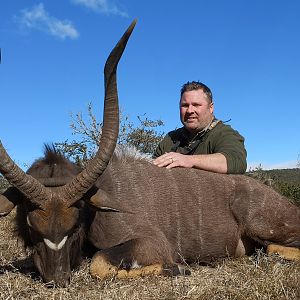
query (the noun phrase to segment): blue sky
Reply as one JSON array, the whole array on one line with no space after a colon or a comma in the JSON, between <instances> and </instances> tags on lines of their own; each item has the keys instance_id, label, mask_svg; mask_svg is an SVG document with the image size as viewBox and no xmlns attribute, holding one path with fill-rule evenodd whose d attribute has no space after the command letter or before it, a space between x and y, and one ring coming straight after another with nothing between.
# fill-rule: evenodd
<instances>
[{"instance_id":1,"label":"blue sky","mask_svg":"<svg viewBox=\"0 0 300 300\"><path fill-rule=\"evenodd\" d=\"M180 126L178 106L180 86L187 81L200 80L213 90L216 116L223 120L232 119L229 123L245 137L248 154L248 165L253 167L261 163L264 168L295 167L300 155L300 88L300 0L187 0L183 1L155 0L150 1L132 0L63 0L59 1L5 0L0 3L0 46L2 50L2 62L0 66L0 92L1 116L0 139L13 159L21 165L29 165L36 158L42 156L44 142L56 142L72 138L70 126L70 112L87 112L87 103L92 102L98 118L102 118L103 90L103 67L108 54L132 20L138 18L138 23L118 68L118 80L120 104L125 114L135 121L137 116L145 113L149 119L162 119L165 123L163 130L166 132Z\"/></svg>"}]
</instances>

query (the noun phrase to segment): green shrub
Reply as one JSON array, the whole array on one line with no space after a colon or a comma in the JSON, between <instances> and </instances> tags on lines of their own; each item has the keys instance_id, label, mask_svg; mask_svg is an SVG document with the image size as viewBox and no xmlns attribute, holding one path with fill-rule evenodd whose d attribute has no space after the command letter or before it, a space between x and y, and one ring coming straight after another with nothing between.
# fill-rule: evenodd
<instances>
[{"instance_id":1,"label":"green shrub","mask_svg":"<svg viewBox=\"0 0 300 300\"><path fill-rule=\"evenodd\" d=\"M284 196L292 200L291 201L300 206L300 192L299 175L299 170L297 169L275 170L277 169L271 170L263 170L260 166L255 169L249 171L246 175L250 176L271 187Z\"/></svg>"},{"instance_id":2,"label":"green shrub","mask_svg":"<svg viewBox=\"0 0 300 300\"><path fill-rule=\"evenodd\" d=\"M279 182L278 184L277 182L278 189L281 194L289 198L295 202L296 204L300 205L300 185L293 184L284 182Z\"/></svg>"},{"instance_id":3,"label":"green shrub","mask_svg":"<svg viewBox=\"0 0 300 300\"><path fill-rule=\"evenodd\" d=\"M74 139L55 143L56 148L62 152L70 159L79 165L83 167L86 165L87 161L93 157L98 150L100 138L101 136L103 123L97 120L91 103L88 106L87 116L85 118L81 112L75 114L71 114L71 121L70 125ZM163 138L164 134L161 130L165 123L161 120L152 120L146 117L146 115L137 116L138 124L134 124L134 122L130 121L128 116L124 116L121 112L120 117L120 128L117 144L127 146L133 146L143 153L151 155L155 150L158 144Z\"/></svg>"}]
</instances>

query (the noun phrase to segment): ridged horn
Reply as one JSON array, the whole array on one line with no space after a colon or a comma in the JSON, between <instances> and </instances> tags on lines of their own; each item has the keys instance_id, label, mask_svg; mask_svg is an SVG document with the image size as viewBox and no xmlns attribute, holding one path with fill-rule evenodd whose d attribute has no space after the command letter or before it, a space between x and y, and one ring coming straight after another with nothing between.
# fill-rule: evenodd
<instances>
[{"instance_id":1,"label":"ridged horn","mask_svg":"<svg viewBox=\"0 0 300 300\"><path fill-rule=\"evenodd\" d=\"M6 179L22 193L33 203L39 206L46 200L50 199L51 195L51 191L44 186L37 180L31 176L25 173L10 157L4 148L0 140L0 171Z\"/></svg>"},{"instance_id":2,"label":"ridged horn","mask_svg":"<svg viewBox=\"0 0 300 300\"><path fill-rule=\"evenodd\" d=\"M89 161L85 169L79 174L69 183L62 187L62 197L67 201L70 206L81 198L96 181L106 168L111 157L112 157L117 141L119 129L119 115L118 98L116 74L118 63L126 46L128 40L136 24L136 20L134 20L111 52L106 62L104 69L104 76L105 94L104 105L103 126L99 149L98 150L94 158Z\"/></svg>"}]
</instances>

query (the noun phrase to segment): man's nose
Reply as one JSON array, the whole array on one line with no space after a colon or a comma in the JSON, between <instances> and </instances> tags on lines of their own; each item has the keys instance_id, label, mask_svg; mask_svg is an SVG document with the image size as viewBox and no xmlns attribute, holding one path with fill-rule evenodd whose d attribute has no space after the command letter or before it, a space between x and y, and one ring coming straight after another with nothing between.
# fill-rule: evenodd
<instances>
[{"instance_id":1,"label":"man's nose","mask_svg":"<svg viewBox=\"0 0 300 300\"><path fill-rule=\"evenodd\" d=\"M194 112L194 108L193 105L189 105L187 108L187 113L193 113Z\"/></svg>"}]
</instances>

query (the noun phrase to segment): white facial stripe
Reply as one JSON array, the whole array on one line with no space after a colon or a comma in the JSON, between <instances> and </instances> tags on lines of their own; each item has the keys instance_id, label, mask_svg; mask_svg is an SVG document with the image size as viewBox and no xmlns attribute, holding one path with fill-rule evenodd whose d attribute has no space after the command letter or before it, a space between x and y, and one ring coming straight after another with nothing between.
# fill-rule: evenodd
<instances>
[{"instance_id":1,"label":"white facial stripe","mask_svg":"<svg viewBox=\"0 0 300 300\"><path fill-rule=\"evenodd\" d=\"M27 223L31 228L32 226L32 225L30 221L28 215L27 218Z\"/></svg>"},{"instance_id":2,"label":"white facial stripe","mask_svg":"<svg viewBox=\"0 0 300 300\"><path fill-rule=\"evenodd\" d=\"M68 236L65 236L59 244L54 243L47 239L44 239L45 244L51 249L55 251L57 251L61 249L65 244L67 240Z\"/></svg>"},{"instance_id":3,"label":"white facial stripe","mask_svg":"<svg viewBox=\"0 0 300 300\"><path fill-rule=\"evenodd\" d=\"M58 245L58 250L60 250L65 244L67 240L68 236L65 236L62 240Z\"/></svg>"}]
</instances>

